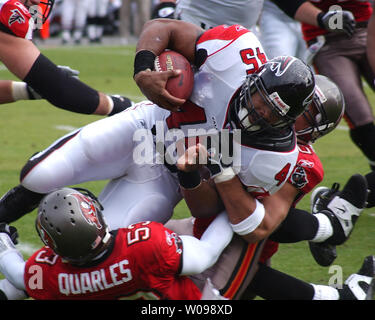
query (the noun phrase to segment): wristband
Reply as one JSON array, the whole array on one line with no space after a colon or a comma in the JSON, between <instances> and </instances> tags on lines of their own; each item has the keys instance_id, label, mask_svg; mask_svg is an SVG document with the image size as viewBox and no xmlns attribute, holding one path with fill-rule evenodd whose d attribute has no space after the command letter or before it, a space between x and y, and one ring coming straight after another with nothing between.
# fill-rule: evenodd
<instances>
[{"instance_id":1,"label":"wristband","mask_svg":"<svg viewBox=\"0 0 375 320\"><path fill-rule=\"evenodd\" d=\"M201 183L201 177L199 171L194 171L190 172L180 171L180 169L177 173L180 185L185 189L194 189L200 185Z\"/></svg>"},{"instance_id":2,"label":"wristband","mask_svg":"<svg viewBox=\"0 0 375 320\"><path fill-rule=\"evenodd\" d=\"M234 232L241 236L246 235L254 231L261 223L265 215L265 209L262 203L255 199L256 203L256 207L252 214L244 220L237 224L231 224L232 228Z\"/></svg>"},{"instance_id":3,"label":"wristband","mask_svg":"<svg viewBox=\"0 0 375 320\"><path fill-rule=\"evenodd\" d=\"M154 68L154 63L156 56L154 53L148 50L142 50L138 52L137 52L135 56L134 65L134 72L133 77L138 73L141 71L147 70L148 69L153 70Z\"/></svg>"},{"instance_id":4,"label":"wristband","mask_svg":"<svg viewBox=\"0 0 375 320\"><path fill-rule=\"evenodd\" d=\"M224 182L230 180L235 177L236 174L235 173L232 168L233 167L227 167L222 170L222 172L214 177L214 181L215 183L219 183Z\"/></svg>"},{"instance_id":5,"label":"wristband","mask_svg":"<svg viewBox=\"0 0 375 320\"><path fill-rule=\"evenodd\" d=\"M322 19L325 14L325 12L320 12L317 16L317 22L319 27L323 29L326 29L323 23Z\"/></svg>"},{"instance_id":6,"label":"wristband","mask_svg":"<svg viewBox=\"0 0 375 320\"><path fill-rule=\"evenodd\" d=\"M25 100L29 100L30 98L29 93L27 89L27 84L23 82L16 81L12 81L12 97L14 101Z\"/></svg>"}]
</instances>

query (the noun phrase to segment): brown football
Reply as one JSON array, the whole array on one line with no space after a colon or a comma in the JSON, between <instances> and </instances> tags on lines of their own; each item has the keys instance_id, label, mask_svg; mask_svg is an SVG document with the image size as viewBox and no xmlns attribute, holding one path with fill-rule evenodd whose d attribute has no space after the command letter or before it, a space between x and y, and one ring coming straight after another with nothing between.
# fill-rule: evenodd
<instances>
[{"instance_id":1,"label":"brown football","mask_svg":"<svg viewBox=\"0 0 375 320\"><path fill-rule=\"evenodd\" d=\"M176 97L183 99L188 99L190 96L193 88L194 82L194 74L191 66L189 61L182 55L174 51L167 50L169 51L165 51L155 58L155 71L162 71L175 70L179 69L182 71L180 75L176 77L171 78L167 81L166 88L170 94Z\"/></svg>"}]
</instances>

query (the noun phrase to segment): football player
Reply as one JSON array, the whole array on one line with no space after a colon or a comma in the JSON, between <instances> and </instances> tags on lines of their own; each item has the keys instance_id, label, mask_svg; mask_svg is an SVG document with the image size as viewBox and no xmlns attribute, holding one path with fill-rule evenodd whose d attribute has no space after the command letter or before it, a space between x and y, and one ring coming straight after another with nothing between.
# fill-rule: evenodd
<instances>
[{"instance_id":1,"label":"football player","mask_svg":"<svg viewBox=\"0 0 375 320\"><path fill-rule=\"evenodd\" d=\"M110 96L97 91L75 78L69 75L43 55L31 41L34 24L34 18L30 14L29 9L39 4L39 0L22 1L10 0L0 0L0 59L11 72L24 82L8 82L5 91L1 92L3 102L6 98L10 102L22 99L33 99L33 95L29 93L30 87L41 96L57 107L74 112L86 114L111 115L128 108L132 103L129 99L116 96ZM42 14L42 22L45 22L54 4L54 0L45 0L45 10ZM38 20L38 15L35 20Z\"/></svg>"},{"instance_id":2,"label":"football player","mask_svg":"<svg viewBox=\"0 0 375 320\"><path fill-rule=\"evenodd\" d=\"M62 44L66 44L71 42L73 35L73 40L75 44L80 44L82 39L84 30L86 26L87 14L88 8L90 4L88 0L63 0L61 8L61 19L62 35L61 33L62 40Z\"/></svg>"},{"instance_id":3,"label":"football player","mask_svg":"<svg viewBox=\"0 0 375 320\"><path fill-rule=\"evenodd\" d=\"M264 264L277 250L278 242L288 243L306 240L310 240L310 247L314 257L319 264L326 266L331 264L335 258L335 245L341 244L347 240L360 213L366 205L367 186L365 178L359 175L353 175L345 186L342 192L335 190L324 190L324 194L318 197L313 209L313 214L295 208L296 203L323 180L323 168L310 143L332 131L339 123L344 111L344 102L342 94L338 87L326 77L317 75L316 80L316 89L313 103L308 111L298 118L296 122L296 127L300 152L297 164L287 182L279 191L263 200L267 209L272 202L275 204L272 210L277 211L285 205L292 206L287 216L275 232L271 234L264 247L260 259L259 270L255 273L248 290L267 299L361 299L371 292L373 285L372 278L374 274L374 259L370 257L366 258L364 264L369 271L367 281L361 290L357 283L361 278L361 274L349 278L342 291L330 287L310 284L270 268ZM212 215L218 210L223 210L223 204L218 202L218 196L209 183L199 179L199 184L182 189L188 205L193 215L200 216ZM165 225L180 234L192 234L199 238L201 233L210 222L210 218L187 218L185 222L172 220ZM198 168L197 161L191 158L198 155L193 152L185 159L179 160L179 168L186 170ZM351 208L344 210L348 216L344 219L339 209L343 208Z\"/></svg>"},{"instance_id":4,"label":"football player","mask_svg":"<svg viewBox=\"0 0 375 320\"><path fill-rule=\"evenodd\" d=\"M13 243L16 230L2 223L0 233L0 271L5 275L7 280L0 280L0 294L2 299L22 299L28 296L35 299L60 300L98 299L102 300L115 299L154 299L193 300L219 298L218 294L207 287L198 287L188 275L198 274L214 264L222 251L230 241L233 234L228 222L227 216L222 212L205 232L200 240L190 236L180 236L156 222L141 222L110 232L103 217L101 205L92 193L82 189L62 188L49 194L41 200L36 221L36 229L45 246L36 252L25 262Z\"/></svg>"},{"instance_id":5,"label":"football player","mask_svg":"<svg viewBox=\"0 0 375 320\"><path fill-rule=\"evenodd\" d=\"M146 25L138 44L138 51L135 61L135 77L138 83L143 81L142 90L146 92L144 85L155 87L154 79L161 78L165 80L177 71L154 72L144 71L154 64L153 58L168 46L172 49L183 53L200 68L196 73L193 94L183 107L184 112L170 112L151 102L142 102L113 117L103 119L65 136L43 151L33 156L21 172L22 183L2 198L0 206L1 221L11 222L33 209L44 194L64 186L95 180L112 179L99 197L106 208L104 213L111 228L118 228L136 221L153 220L165 222L170 219L174 206L182 199L175 174L169 174L167 167L155 160L153 139L180 126L182 134L197 136L196 130L192 134L190 128L213 130L234 126L241 132L246 147L241 148L244 163L238 174L247 187L262 191L265 195L276 192L286 180L297 159L298 153L292 125L296 117L301 114L310 102L314 91L314 80L311 70L299 60L292 57L281 57L264 66L258 76L256 72L266 60L259 42L253 34L241 26L219 27L204 32L198 27L182 21L164 19L152 21ZM140 165L134 138L139 129L148 131L151 161ZM260 171L265 161L264 154L270 159L266 175L259 176L255 171ZM262 205L251 199L251 208L245 208L246 213L254 211L256 205L262 215ZM225 179L226 173L217 172L218 179ZM209 93L215 91L215 99L200 93ZM270 94L277 100L280 104L269 102ZM164 141L169 156L168 146L174 145L171 141ZM125 204L122 197L126 194L129 199ZM148 50L149 46L154 47L154 53ZM222 61L226 61L228 65L220 66ZM145 211L151 202L153 207ZM222 42L222 38L227 39L228 43ZM208 73L211 80L206 82ZM159 123L162 129L155 127Z\"/></svg>"},{"instance_id":6,"label":"football player","mask_svg":"<svg viewBox=\"0 0 375 320\"><path fill-rule=\"evenodd\" d=\"M352 0L342 1L334 0L326 1L316 0L313 4L324 12L333 7L337 10L330 23L338 29L342 29L347 32L343 34L327 33L324 27L325 23L315 26L308 24L303 24L302 29L305 41L311 48L315 47L315 54L312 61L317 73L324 75L330 78L339 86L343 93L346 102L346 106L344 118L347 122L350 130L350 137L355 144L362 152L366 157L372 170L375 168L375 128L372 108L365 93L361 80L363 77L374 91L374 83L375 75L366 54L367 40L371 38L367 36L367 25L371 15L372 9L370 1L358 1ZM355 21L355 28L346 28L345 22L348 18L348 12ZM344 20L343 27L340 23ZM346 55L341 55L344 50Z\"/></svg>"},{"instance_id":7,"label":"football player","mask_svg":"<svg viewBox=\"0 0 375 320\"><path fill-rule=\"evenodd\" d=\"M101 43L104 29L107 20L109 1L107 0L89 0L87 10L87 33L90 43Z\"/></svg>"},{"instance_id":8,"label":"football player","mask_svg":"<svg viewBox=\"0 0 375 320\"><path fill-rule=\"evenodd\" d=\"M207 275L201 274L207 284L202 287L202 281L190 275L197 275L214 264L222 251L231 239L233 234L225 213L219 214L203 234L200 240L186 235L179 236L171 230L156 222L141 222L110 232L101 213L102 207L94 195L87 190L81 189L62 188L46 196L41 202L36 220L36 228L41 239L46 246L37 251L25 262L13 243L17 238L17 229L1 223L0 236L0 270L7 278L0 281L0 298L10 300L23 299L29 296L35 299L67 299L71 300L78 299L173 299L178 300L223 299L211 284ZM368 256L358 274L352 274L349 279L359 278L363 283L371 283L374 266L374 257ZM343 298L351 298L349 284L342 289L331 289ZM364 290L361 297L357 291L358 297L364 299L368 290ZM320 289L327 286L316 286ZM329 298L336 298L334 294ZM323 295L319 298L328 298Z\"/></svg>"}]
</instances>

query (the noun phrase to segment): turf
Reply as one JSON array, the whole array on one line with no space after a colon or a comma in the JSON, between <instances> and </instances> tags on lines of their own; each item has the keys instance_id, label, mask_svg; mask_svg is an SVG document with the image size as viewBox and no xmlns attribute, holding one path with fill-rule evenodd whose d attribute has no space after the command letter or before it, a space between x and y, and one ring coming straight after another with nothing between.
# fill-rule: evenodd
<instances>
[{"instance_id":1,"label":"turf","mask_svg":"<svg viewBox=\"0 0 375 320\"><path fill-rule=\"evenodd\" d=\"M76 128L101 118L97 116L90 116L77 114L58 109L43 100L38 101L24 101L0 106L0 194L3 194L18 183L20 169L29 157L36 152L45 148L56 139L67 133L67 128ZM348 275L357 271L364 257L375 253L375 210L368 209L363 212L351 237L345 244L338 248L338 256L334 267L321 267L316 264L310 254L307 243L281 245L279 251L272 260L273 267L309 282L323 284L327 284L337 278L345 280ZM80 71L80 79L100 91L112 94L121 94L129 97L135 101L143 100L142 95L132 79L134 46L112 47L104 47L76 47L42 48L42 52L57 64L67 65ZM321 185L331 186L332 182L339 182L343 185L352 173L366 174L369 170L367 162L364 157L351 141L344 121L342 121L339 129L315 143L315 148L323 163L325 170L325 180ZM14 225L18 228L21 243L37 247L41 245L34 228L35 211L19 220ZM182 201L175 209L175 218L181 218L189 215L186 205ZM98 194L104 185L105 181L87 183L83 185ZM1 65L0 72L0 79L16 79ZM309 209L309 200L306 196L298 206L303 209ZM370 99L374 103L374 94L368 91ZM28 253L24 253L24 257L28 258Z\"/></svg>"}]
</instances>

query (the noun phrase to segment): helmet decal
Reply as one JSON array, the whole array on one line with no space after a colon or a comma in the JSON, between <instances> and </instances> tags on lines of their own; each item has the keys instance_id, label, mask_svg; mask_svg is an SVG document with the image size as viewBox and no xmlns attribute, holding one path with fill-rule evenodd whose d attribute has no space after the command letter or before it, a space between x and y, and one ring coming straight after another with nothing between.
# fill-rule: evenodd
<instances>
[{"instance_id":1,"label":"helmet decal","mask_svg":"<svg viewBox=\"0 0 375 320\"><path fill-rule=\"evenodd\" d=\"M297 58L290 56L283 56L281 57L280 57L282 61L272 61L266 62L271 64L270 69L270 70L274 72L277 77L281 77L287 70Z\"/></svg>"},{"instance_id":2,"label":"helmet decal","mask_svg":"<svg viewBox=\"0 0 375 320\"><path fill-rule=\"evenodd\" d=\"M269 95L269 96L271 100L278 109L279 113L283 116L285 116L289 110L290 108L290 106L283 101L277 92L273 92L273 93Z\"/></svg>"},{"instance_id":3,"label":"helmet decal","mask_svg":"<svg viewBox=\"0 0 375 320\"><path fill-rule=\"evenodd\" d=\"M319 87L317 84L315 87L315 93L321 103L325 103L327 100L327 99L323 92Z\"/></svg>"},{"instance_id":4,"label":"helmet decal","mask_svg":"<svg viewBox=\"0 0 375 320\"><path fill-rule=\"evenodd\" d=\"M44 244L49 247L53 249L56 249L56 244L52 237L49 234L42 225L40 221L41 217L39 215L38 218L36 220L36 228L41 239Z\"/></svg>"},{"instance_id":5,"label":"helmet decal","mask_svg":"<svg viewBox=\"0 0 375 320\"><path fill-rule=\"evenodd\" d=\"M75 197L78 202L80 209L81 214L83 215L85 219L89 224L94 225L98 228L96 229L101 229L102 227L97 215L97 210L93 202L88 198L81 194L77 193L72 193L71 196Z\"/></svg>"},{"instance_id":6,"label":"helmet decal","mask_svg":"<svg viewBox=\"0 0 375 320\"><path fill-rule=\"evenodd\" d=\"M309 96L306 97L302 103L305 109L311 104L313 99L314 93L314 91L312 91Z\"/></svg>"}]
</instances>

